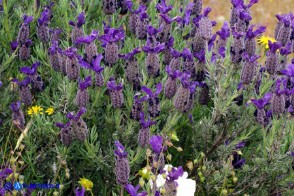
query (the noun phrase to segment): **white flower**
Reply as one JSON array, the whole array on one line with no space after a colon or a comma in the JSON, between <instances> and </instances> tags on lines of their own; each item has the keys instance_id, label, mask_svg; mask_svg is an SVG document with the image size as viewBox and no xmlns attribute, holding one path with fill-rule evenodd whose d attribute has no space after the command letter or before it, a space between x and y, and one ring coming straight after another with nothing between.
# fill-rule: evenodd
<instances>
[{"instance_id":1,"label":"white flower","mask_svg":"<svg viewBox=\"0 0 294 196\"><path fill-rule=\"evenodd\" d=\"M174 180L178 183L177 192L177 196L194 196L194 194L196 190L196 183L195 181L191 179L187 179L189 173L185 172L184 171L183 175L176 180ZM166 181L167 180L163 178L161 174L160 173L157 177L156 182L157 187L159 188L163 187ZM168 175L168 167L174 167L171 165L165 165L164 170L165 170L167 175ZM150 186L153 187L153 184L151 180L150 181Z\"/></svg>"}]
</instances>

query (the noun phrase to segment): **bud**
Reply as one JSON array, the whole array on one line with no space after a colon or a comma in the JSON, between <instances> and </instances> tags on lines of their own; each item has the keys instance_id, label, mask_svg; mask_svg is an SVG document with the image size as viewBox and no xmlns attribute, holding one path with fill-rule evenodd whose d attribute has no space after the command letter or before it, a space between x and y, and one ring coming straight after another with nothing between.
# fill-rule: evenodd
<instances>
[{"instance_id":1,"label":"bud","mask_svg":"<svg viewBox=\"0 0 294 196\"><path fill-rule=\"evenodd\" d=\"M23 151L25 147L24 143L23 145L22 143L19 148L20 148L21 151Z\"/></svg>"},{"instance_id":2,"label":"bud","mask_svg":"<svg viewBox=\"0 0 294 196\"><path fill-rule=\"evenodd\" d=\"M205 179L205 177L200 177L200 182L203 183L204 183Z\"/></svg>"},{"instance_id":3,"label":"bud","mask_svg":"<svg viewBox=\"0 0 294 196\"><path fill-rule=\"evenodd\" d=\"M150 157L152 152L148 147L146 151L146 156L149 157Z\"/></svg>"},{"instance_id":4,"label":"bud","mask_svg":"<svg viewBox=\"0 0 294 196\"><path fill-rule=\"evenodd\" d=\"M229 192L225 189L224 188L221 192L221 195L227 195L228 193Z\"/></svg>"},{"instance_id":5,"label":"bud","mask_svg":"<svg viewBox=\"0 0 294 196\"><path fill-rule=\"evenodd\" d=\"M77 80L80 74L80 66L76 57L75 56L71 58L69 57L67 57L66 62L66 72L67 76L69 79L70 80Z\"/></svg>"},{"instance_id":6,"label":"bud","mask_svg":"<svg viewBox=\"0 0 294 196\"><path fill-rule=\"evenodd\" d=\"M194 37L192 41L191 46L193 52L199 52L203 50L205 50L206 46L206 42L203 38L199 33L199 30L197 29Z\"/></svg>"},{"instance_id":7,"label":"bud","mask_svg":"<svg viewBox=\"0 0 294 196\"><path fill-rule=\"evenodd\" d=\"M236 183L238 179L239 178L234 177L233 179L233 183L236 184Z\"/></svg>"},{"instance_id":8,"label":"bud","mask_svg":"<svg viewBox=\"0 0 294 196\"><path fill-rule=\"evenodd\" d=\"M206 166L204 164L201 168L201 169L204 173L206 170Z\"/></svg>"},{"instance_id":9,"label":"bud","mask_svg":"<svg viewBox=\"0 0 294 196\"><path fill-rule=\"evenodd\" d=\"M14 179L18 179L19 175L19 173L14 173Z\"/></svg>"},{"instance_id":10,"label":"bud","mask_svg":"<svg viewBox=\"0 0 294 196\"><path fill-rule=\"evenodd\" d=\"M139 183L140 186L143 187L144 187L145 181L143 178L140 178Z\"/></svg>"},{"instance_id":11,"label":"bud","mask_svg":"<svg viewBox=\"0 0 294 196\"><path fill-rule=\"evenodd\" d=\"M61 163L61 165L66 166L67 162L66 164L66 160L62 160Z\"/></svg>"},{"instance_id":12,"label":"bud","mask_svg":"<svg viewBox=\"0 0 294 196\"><path fill-rule=\"evenodd\" d=\"M160 191L161 194L164 195L165 195L166 192L164 188L161 188Z\"/></svg>"},{"instance_id":13,"label":"bud","mask_svg":"<svg viewBox=\"0 0 294 196\"><path fill-rule=\"evenodd\" d=\"M203 177L203 175L201 171L200 171L196 174L200 177Z\"/></svg>"},{"instance_id":14,"label":"bud","mask_svg":"<svg viewBox=\"0 0 294 196\"><path fill-rule=\"evenodd\" d=\"M20 160L17 162L21 165L24 165L24 161Z\"/></svg>"},{"instance_id":15,"label":"bud","mask_svg":"<svg viewBox=\"0 0 294 196\"><path fill-rule=\"evenodd\" d=\"M277 53L269 52L268 51L265 63L266 71L271 75L275 75L277 70L278 62L278 55Z\"/></svg>"},{"instance_id":16,"label":"bud","mask_svg":"<svg viewBox=\"0 0 294 196\"><path fill-rule=\"evenodd\" d=\"M172 157L171 153L170 155L169 153L166 158L167 158L167 160L171 161Z\"/></svg>"},{"instance_id":17,"label":"bud","mask_svg":"<svg viewBox=\"0 0 294 196\"><path fill-rule=\"evenodd\" d=\"M166 179L167 178L167 174L165 173L162 174L163 179Z\"/></svg>"},{"instance_id":18,"label":"bud","mask_svg":"<svg viewBox=\"0 0 294 196\"><path fill-rule=\"evenodd\" d=\"M177 150L178 152L182 152L184 150L180 147L178 147Z\"/></svg>"},{"instance_id":19,"label":"bud","mask_svg":"<svg viewBox=\"0 0 294 196\"><path fill-rule=\"evenodd\" d=\"M150 97L148 100L148 106L149 104L148 110L150 117L155 118L159 116L160 112L160 105L159 98L157 97Z\"/></svg>"},{"instance_id":20,"label":"bud","mask_svg":"<svg viewBox=\"0 0 294 196\"><path fill-rule=\"evenodd\" d=\"M59 194L59 192L55 191L53 192L53 196L58 196Z\"/></svg>"},{"instance_id":21,"label":"bud","mask_svg":"<svg viewBox=\"0 0 294 196\"><path fill-rule=\"evenodd\" d=\"M13 164L16 162L16 159L13 157L10 158L10 163Z\"/></svg>"}]
</instances>

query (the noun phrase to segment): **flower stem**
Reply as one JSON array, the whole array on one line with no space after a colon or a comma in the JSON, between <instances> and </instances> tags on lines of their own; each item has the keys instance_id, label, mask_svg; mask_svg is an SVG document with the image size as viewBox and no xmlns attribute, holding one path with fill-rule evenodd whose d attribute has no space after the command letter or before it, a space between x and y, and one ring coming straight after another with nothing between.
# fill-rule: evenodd
<instances>
[{"instance_id":1,"label":"flower stem","mask_svg":"<svg viewBox=\"0 0 294 196\"><path fill-rule=\"evenodd\" d=\"M121 185L121 191L120 196L123 196L124 194L124 187L125 186Z\"/></svg>"}]
</instances>

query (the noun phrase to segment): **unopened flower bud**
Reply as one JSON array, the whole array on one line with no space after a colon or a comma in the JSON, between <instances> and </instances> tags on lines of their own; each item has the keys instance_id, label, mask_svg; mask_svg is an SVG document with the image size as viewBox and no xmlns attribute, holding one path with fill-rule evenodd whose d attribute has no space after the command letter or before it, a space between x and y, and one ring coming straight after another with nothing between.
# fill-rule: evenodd
<instances>
[{"instance_id":1,"label":"unopened flower bud","mask_svg":"<svg viewBox=\"0 0 294 196\"><path fill-rule=\"evenodd\" d=\"M58 196L59 194L59 192L55 191L53 192L53 196Z\"/></svg>"},{"instance_id":2,"label":"unopened flower bud","mask_svg":"<svg viewBox=\"0 0 294 196\"><path fill-rule=\"evenodd\" d=\"M236 183L238 179L239 178L234 177L233 179L233 183L236 184Z\"/></svg>"},{"instance_id":3,"label":"unopened flower bud","mask_svg":"<svg viewBox=\"0 0 294 196\"><path fill-rule=\"evenodd\" d=\"M145 182L143 178L140 178L139 183L140 186L143 187L145 183Z\"/></svg>"},{"instance_id":4,"label":"unopened flower bud","mask_svg":"<svg viewBox=\"0 0 294 196\"><path fill-rule=\"evenodd\" d=\"M227 195L228 193L229 192L225 189L224 188L221 192L221 195Z\"/></svg>"},{"instance_id":5,"label":"unopened flower bud","mask_svg":"<svg viewBox=\"0 0 294 196\"><path fill-rule=\"evenodd\" d=\"M170 154L167 155L167 160L171 161L172 157L172 155Z\"/></svg>"},{"instance_id":6,"label":"unopened flower bud","mask_svg":"<svg viewBox=\"0 0 294 196\"><path fill-rule=\"evenodd\" d=\"M206 165L202 166L202 168L201 168L204 173L206 170L206 166L204 166Z\"/></svg>"},{"instance_id":7,"label":"unopened flower bud","mask_svg":"<svg viewBox=\"0 0 294 196\"><path fill-rule=\"evenodd\" d=\"M178 147L177 150L178 152L182 152L184 150L180 147Z\"/></svg>"},{"instance_id":8,"label":"unopened flower bud","mask_svg":"<svg viewBox=\"0 0 294 196\"><path fill-rule=\"evenodd\" d=\"M205 181L205 177L200 177L200 182L204 183L203 182Z\"/></svg>"},{"instance_id":9,"label":"unopened flower bud","mask_svg":"<svg viewBox=\"0 0 294 196\"><path fill-rule=\"evenodd\" d=\"M14 173L14 179L18 179L19 175L19 173Z\"/></svg>"}]
</instances>

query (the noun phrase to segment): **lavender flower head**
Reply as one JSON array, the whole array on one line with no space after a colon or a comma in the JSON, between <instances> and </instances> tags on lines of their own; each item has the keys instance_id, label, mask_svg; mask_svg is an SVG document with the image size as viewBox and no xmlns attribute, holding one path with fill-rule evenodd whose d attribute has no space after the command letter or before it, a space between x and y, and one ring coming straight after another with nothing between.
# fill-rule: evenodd
<instances>
[{"instance_id":1,"label":"lavender flower head","mask_svg":"<svg viewBox=\"0 0 294 196\"><path fill-rule=\"evenodd\" d=\"M18 44L17 40L12 41L10 43L11 51L13 52L17 49L18 45Z\"/></svg>"},{"instance_id":2,"label":"lavender flower head","mask_svg":"<svg viewBox=\"0 0 294 196\"><path fill-rule=\"evenodd\" d=\"M23 22L19 30L18 34L17 41L19 45L23 45L29 38L30 34L30 29L29 25L33 20L33 16L29 16L25 15L23 17Z\"/></svg>"},{"instance_id":3,"label":"lavender flower head","mask_svg":"<svg viewBox=\"0 0 294 196\"><path fill-rule=\"evenodd\" d=\"M115 78L110 78L110 79L107 84L107 87L110 92L110 94L111 102L114 108L121 108L123 105L124 103L123 88L122 82L117 85L114 79Z\"/></svg>"},{"instance_id":4,"label":"lavender flower head","mask_svg":"<svg viewBox=\"0 0 294 196\"><path fill-rule=\"evenodd\" d=\"M131 119L133 119L139 121L141 116L141 112L143 111L143 107L142 103L147 100L148 100L148 96L147 95L142 97L140 97L141 93L136 93L134 96L132 109L131 112L131 117L130 115Z\"/></svg>"},{"instance_id":5,"label":"lavender flower head","mask_svg":"<svg viewBox=\"0 0 294 196\"><path fill-rule=\"evenodd\" d=\"M25 127L25 120L23 112L20 109L21 103L22 102L18 101L13 103L10 105L10 108L12 111L13 112L12 117L13 124L17 126L20 129L24 129Z\"/></svg>"},{"instance_id":6,"label":"lavender flower head","mask_svg":"<svg viewBox=\"0 0 294 196\"><path fill-rule=\"evenodd\" d=\"M140 119L141 129L139 130L138 139L138 144L143 147L146 147L148 145L150 138L150 127L155 124L156 124L156 121L151 121L149 117L147 121L145 121L145 115L143 111L141 111L140 114Z\"/></svg>"},{"instance_id":7,"label":"lavender flower head","mask_svg":"<svg viewBox=\"0 0 294 196\"><path fill-rule=\"evenodd\" d=\"M114 150L114 153L116 157L115 167L116 181L118 184L123 185L127 185L129 177L130 171L129 163L128 160L127 156L128 154L125 150L124 146L118 141L115 141L115 144L116 150Z\"/></svg>"},{"instance_id":8,"label":"lavender flower head","mask_svg":"<svg viewBox=\"0 0 294 196\"><path fill-rule=\"evenodd\" d=\"M290 64L289 64L287 68L287 69L281 71L282 74L292 78L293 80L294 78L294 63Z\"/></svg>"},{"instance_id":9,"label":"lavender flower head","mask_svg":"<svg viewBox=\"0 0 294 196\"><path fill-rule=\"evenodd\" d=\"M124 40L125 36L124 30L121 28L117 29L113 28L111 28L108 26L104 26L104 35L100 36L98 40L102 41L102 47L104 47L105 57L105 62L111 65L116 63L117 62L119 57L117 41Z\"/></svg>"},{"instance_id":10,"label":"lavender flower head","mask_svg":"<svg viewBox=\"0 0 294 196\"><path fill-rule=\"evenodd\" d=\"M145 65L148 75L151 76L155 77L159 76L160 68L160 62L158 53L162 52L165 48L165 44L159 44L152 46L149 40L147 40L147 44L145 46L144 45L142 49L146 54L147 52L147 57L145 60Z\"/></svg>"},{"instance_id":11,"label":"lavender flower head","mask_svg":"<svg viewBox=\"0 0 294 196\"><path fill-rule=\"evenodd\" d=\"M16 78L12 80L12 82L16 82L17 83L19 87L19 91L21 99L21 102L28 106L32 104L32 99L33 99L30 89L29 85L31 81L29 77L27 77L22 81L20 81L16 79Z\"/></svg>"}]
</instances>

